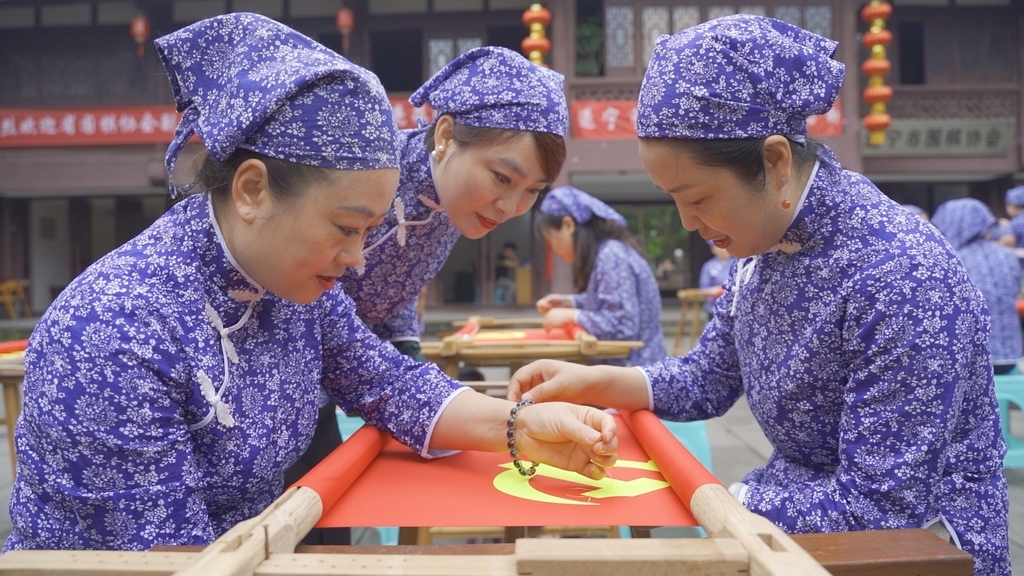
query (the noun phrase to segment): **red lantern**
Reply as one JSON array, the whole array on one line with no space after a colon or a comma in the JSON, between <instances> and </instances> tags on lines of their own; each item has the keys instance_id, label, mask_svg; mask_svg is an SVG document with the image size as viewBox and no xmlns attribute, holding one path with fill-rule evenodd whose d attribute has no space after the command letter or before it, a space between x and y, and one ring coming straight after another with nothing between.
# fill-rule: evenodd
<instances>
[{"instance_id":1,"label":"red lantern","mask_svg":"<svg viewBox=\"0 0 1024 576\"><path fill-rule=\"evenodd\" d=\"M889 60L882 58L870 58L862 63L862 71L865 76L884 76L891 70L891 63Z\"/></svg>"},{"instance_id":2,"label":"red lantern","mask_svg":"<svg viewBox=\"0 0 1024 576\"><path fill-rule=\"evenodd\" d=\"M347 7L343 7L337 12L336 21L336 26L342 36L342 54L346 56L349 48L349 35L354 27L354 16L352 10Z\"/></svg>"},{"instance_id":3,"label":"red lantern","mask_svg":"<svg viewBox=\"0 0 1024 576\"><path fill-rule=\"evenodd\" d=\"M877 32L866 32L862 38L862 44L866 49L870 50L872 46L877 45L887 46L892 42L893 36L891 32L887 30L882 30Z\"/></svg>"},{"instance_id":4,"label":"red lantern","mask_svg":"<svg viewBox=\"0 0 1024 576\"><path fill-rule=\"evenodd\" d=\"M523 12L522 20L525 27L530 28L533 23L537 23L546 28L551 22L552 16L549 10L538 4L536 10L532 7Z\"/></svg>"},{"instance_id":5,"label":"red lantern","mask_svg":"<svg viewBox=\"0 0 1024 576\"><path fill-rule=\"evenodd\" d=\"M870 132L878 132L886 130L891 125L892 119L889 114L877 113L870 113L862 121L863 126Z\"/></svg>"},{"instance_id":6,"label":"red lantern","mask_svg":"<svg viewBox=\"0 0 1024 576\"><path fill-rule=\"evenodd\" d=\"M150 25L148 20L145 15L139 14L130 22L130 32L132 37L137 44L137 57L142 58L144 54L144 46L150 34Z\"/></svg>"},{"instance_id":7,"label":"red lantern","mask_svg":"<svg viewBox=\"0 0 1024 576\"><path fill-rule=\"evenodd\" d=\"M892 99L894 92L891 86L880 85L878 86L869 86L863 90L862 96L864 100L870 104L874 104L880 102L887 102Z\"/></svg>"},{"instance_id":8,"label":"red lantern","mask_svg":"<svg viewBox=\"0 0 1024 576\"><path fill-rule=\"evenodd\" d=\"M539 52L543 55L550 51L551 43L547 38L542 38L526 37L521 43L521 50L527 54L535 51Z\"/></svg>"},{"instance_id":9,"label":"red lantern","mask_svg":"<svg viewBox=\"0 0 1024 576\"><path fill-rule=\"evenodd\" d=\"M878 19L886 20L890 18L893 12L893 8L891 4L885 2L881 2L877 4L867 4L861 11L861 16L863 21L870 24L875 20Z\"/></svg>"}]
</instances>

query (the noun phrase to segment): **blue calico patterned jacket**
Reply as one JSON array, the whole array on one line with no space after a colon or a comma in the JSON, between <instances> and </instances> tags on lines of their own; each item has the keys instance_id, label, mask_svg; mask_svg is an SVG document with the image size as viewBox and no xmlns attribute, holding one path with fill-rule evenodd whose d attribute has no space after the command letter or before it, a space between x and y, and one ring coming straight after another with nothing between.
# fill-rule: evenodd
<instances>
[{"instance_id":1,"label":"blue calico patterned jacket","mask_svg":"<svg viewBox=\"0 0 1024 576\"><path fill-rule=\"evenodd\" d=\"M1005 446L1001 434L988 347L989 319L983 299L949 246L931 225L892 202L861 175L841 170L831 151L824 149L802 207L780 244L789 248L743 259L734 266L712 320L696 348L684 357L673 357L645 369L652 386L654 410L664 419L703 420L724 414L743 393L774 451L766 465L747 474L744 505L791 533L918 527L942 516L964 549L974 555L976 575L1009 575L1007 487L1001 470Z\"/></svg>"}]
</instances>

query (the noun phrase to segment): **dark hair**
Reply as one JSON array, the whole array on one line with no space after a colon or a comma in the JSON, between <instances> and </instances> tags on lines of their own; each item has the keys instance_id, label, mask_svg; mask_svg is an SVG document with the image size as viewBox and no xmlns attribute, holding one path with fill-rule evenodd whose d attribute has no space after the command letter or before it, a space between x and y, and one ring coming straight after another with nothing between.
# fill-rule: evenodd
<instances>
[{"instance_id":1,"label":"dark hair","mask_svg":"<svg viewBox=\"0 0 1024 576\"><path fill-rule=\"evenodd\" d=\"M535 150L546 180L553 183L561 171L567 154L565 140L561 137L552 133L535 131L526 131L472 126L453 122L452 138L458 146L466 148L479 146L483 147L499 145L528 135L532 137ZM428 128L424 134L426 149L431 152L434 148L435 123Z\"/></svg>"},{"instance_id":2,"label":"dark hair","mask_svg":"<svg viewBox=\"0 0 1024 576\"><path fill-rule=\"evenodd\" d=\"M691 139L669 138L644 138L645 141L666 145L689 154L698 164L711 167L723 167L732 171L739 179L757 190L764 190L766 182L765 165L763 151L765 138L735 139ZM790 143L794 166L798 169L803 169L811 166L817 158L819 147L815 141L808 139L804 145L787 138Z\"/></svg>"},{"instance_id":3,"label":"dark hair","mask_svg":"<svg viewBox=\"0 0 1024 576\"><path fill-rule=\"evenodd\" d=\"M574 288L575 292L584 292L587 288L600 243L607 239L613 239L622 242L644 256L643 250L628 229L602 217L594 216L584 224L577 223L573 237L575 257L573 265ZM557 230L561 229L563 218L538 211L536 222L537 231L542 234L545 229Z\"/></svg>"},{"instance_id":4,"label":"dark hair","mask_svg":"<svg viewBox=\"0 0 1024 576\"><path fill-rule=\"evenodd\" d=\"M267 169L270 191L275 199L286 201L299 198L312 183L328 181L328 169L274 158L246 149L238 148L223 164L214 159L205 150L194 160L197 167L195 182L201 190L209 190L215 201L222 201L231 194L230 188L235 174L241 164L250 159L262 160Z\"/></svg>"}]
</instances>

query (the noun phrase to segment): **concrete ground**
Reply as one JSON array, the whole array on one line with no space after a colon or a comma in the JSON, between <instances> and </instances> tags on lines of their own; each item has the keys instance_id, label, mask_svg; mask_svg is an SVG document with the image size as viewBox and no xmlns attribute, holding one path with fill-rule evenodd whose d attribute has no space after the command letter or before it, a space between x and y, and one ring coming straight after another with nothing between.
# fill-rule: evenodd
<instances>
[{"instance_id":1,"label":"concrete ground","mask_svg":"<svg viewBox=\"0 0 1024 576\"><path fill-rule=\"evenodd\" d=\"M771 452L771 447L753 417L745 400L741 399L728 413L707 423L712 452L714 473L726 485L739 480L752 468L764 464ZM1005 470L1010 494L1010 544L1014 576L1024 576L1024 469ZM536 317L536 311L523 308L477 308L465 307L445 307L427 311L427 333L448 329L452 320L463 320L471 314L501 317ZM9 454L6 430L0 429L0 502L6 503L9 498L13 480L9 463ZM663 316L667 345L671 345L679 315L678 304L666 301ZM0 539L5 539L12 529L7 508L3 505L0 509ZM1014 411L1012 425L1018 436L1024 436L1024 416L1018 411ZM488 379L508 378L508 370L484 368L484 372ZM13 329L26 329L30 326L20 323L14 327L0 320L0 333L10 334Z\"/></svg>"}]
</instances>

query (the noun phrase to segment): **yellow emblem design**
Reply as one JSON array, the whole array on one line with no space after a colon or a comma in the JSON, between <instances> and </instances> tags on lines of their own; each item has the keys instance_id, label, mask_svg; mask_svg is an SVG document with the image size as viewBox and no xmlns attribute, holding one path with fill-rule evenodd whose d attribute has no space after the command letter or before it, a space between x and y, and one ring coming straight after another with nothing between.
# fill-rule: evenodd
<instances>
[{"instance_id":1,"label":"yellow emblem design","mask_svg":"<svg viewBox=\"0 0 1024 576\"><path fill-rule=\"evenodd\" d=\"M523 476L514 468L512 462L500 465L507 470L498 474L493 481L494 487L505 494L523 499L551 503L578 505L600 505L590 500L614 497L635 497L671 486L668 482L645 477L628 480L619 480L607 476L601 480L594 480L577 473L564 470L549 466L538 467L535 476L542 476L588 486L594 488L580 495L587 497L586 501L568 499L551 495L536 489L530 484L530 477ZM627 468L659 472L653 461L644 462L625 460L619 460L612 468Z\"/></svg>"}]
</instances>

